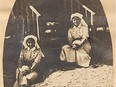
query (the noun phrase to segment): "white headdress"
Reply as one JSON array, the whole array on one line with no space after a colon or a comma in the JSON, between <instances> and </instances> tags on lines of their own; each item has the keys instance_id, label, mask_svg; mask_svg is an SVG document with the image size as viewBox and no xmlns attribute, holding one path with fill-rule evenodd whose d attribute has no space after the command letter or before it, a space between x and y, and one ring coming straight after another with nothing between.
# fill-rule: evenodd
<instances>
[{"instance_id":1,"label":"white headdress","mask_svg":"<svg viewBox=\"0 0 116 87\"><path fill-rule=\"evenodd\" d=\"M35 43L35 47L37 48L41 48L40 47L37 42L37 37L33 35L29 35L25 37L23 43L22 43L25 48L29 48L28 47L26 43L27 39L31 38L34 39Z\"/></svg>"},{"instance_id":2,"label":"white headdress","mask_svg":"<svg viewBox=\"0 0 116 87\"><path fill-rule=\"evenodd\" d=\"M77 16L78 17L81 19L83 18L83 15L79 13L75 13L71 15L71 19L70 19L72 22L73 17Z\"/></svg>"},{"instance_id":3,"label":"white headdress","mask_svg":"<svg viewBox=\"0 0 116 87\"><path fill-rule=\"evenodd\" d=\"M87 23L83 20L83 15L79 13L75 13L71 15L71 19L70 19L72 22L73 17L77 16L78 17L81 19L81 25L86 26L84 27L88 27Z\"/></svg>"},{"instance_id":4,"label":"white headdress","mask_svg":"<svg viewBox=\"0 0 116 87\"><path fill-rule=\"evenodd\" d=\"M38 50L40 48L40 51L41 49L39 45L37 41L37 37L33 35L29 35L25 37L23 43L22 43L25 48L29 48L28 47L26 43L27 39L31 38L34 39L35 43L35 46ZM42 51L41 51L42 57L45 57Z\"/></svg>"}]
</instances>

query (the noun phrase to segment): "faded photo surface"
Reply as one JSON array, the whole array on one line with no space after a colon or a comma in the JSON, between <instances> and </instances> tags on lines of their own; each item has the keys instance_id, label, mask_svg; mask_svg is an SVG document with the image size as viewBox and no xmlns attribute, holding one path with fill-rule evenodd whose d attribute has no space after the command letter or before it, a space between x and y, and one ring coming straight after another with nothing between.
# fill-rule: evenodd
<instances>
[{"instance_id":1,"label":"faded photo surface","mask_svg":"<svg viewBox=\"0 0 116 87\"><path fill-rule=\"evenodd\" d=\"M111 31L114 31L114 27L112 27L114 23L110 24L109 19L105 12L104 5L102 0L16 0L10 13L3 38L3 47L2 66L3 76L1 76L3 79L3 86L6 87L113 87L113 69L114 63L113 65L114 57L114 41L113 43L114 38ZM2 30L0 28L0 33ZM2 25L2 21L0 25Z\"/></svg>"}]
</instances>

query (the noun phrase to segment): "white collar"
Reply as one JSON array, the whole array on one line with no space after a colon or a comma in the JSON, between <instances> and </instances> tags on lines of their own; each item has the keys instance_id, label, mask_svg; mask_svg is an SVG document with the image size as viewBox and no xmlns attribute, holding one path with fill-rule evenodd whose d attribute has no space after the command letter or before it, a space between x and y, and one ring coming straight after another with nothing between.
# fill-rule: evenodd
<instances>
[{"instance_id":1,"label":"white collar","mask_svg":"<svg viewBox=\"0 0 116 87\"><path fill-rule=\"evenodd\" d=\"M80 28L81 26L81 22L78 27L74 26L72 27L75 28Z\"/></svg>"},{"instance_id":2,"label":"white collar","mask_svg":"<svg viewBox=\"0 0 116 87\"><path fill-rule=\"evenodd\" d=\"M28 46L27 50L29 50L33 51L37 48L34 47L30 49Z\"/></svg>"}]
</instances>

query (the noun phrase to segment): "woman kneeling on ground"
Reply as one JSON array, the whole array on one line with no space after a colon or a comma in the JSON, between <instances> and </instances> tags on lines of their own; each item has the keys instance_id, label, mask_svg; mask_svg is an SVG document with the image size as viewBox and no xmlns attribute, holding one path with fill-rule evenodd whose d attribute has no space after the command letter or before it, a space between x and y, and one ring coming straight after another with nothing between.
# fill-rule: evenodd
<instances>
[{"instance_id":1,"label":"woman kneeling on ground","mask_svg":"<svg viewBox=\"0 0 116 87\"><path fill-rule=\"evenodd\" d=\"M88 26L83 19L83 15L79 13L75 13L71 15L71 20L73 24L73 25L68 31L68 37L69 45L65 45L63 46L61 51L60 58L61 61L65 61L71 63L72 63L76 62L77 64L78 65L82 67L89 67L90 62L91 58L89 55L90 49L91 51L91 46L88 40L89 35L88 30Z\"/></svg>"}]
</instances>

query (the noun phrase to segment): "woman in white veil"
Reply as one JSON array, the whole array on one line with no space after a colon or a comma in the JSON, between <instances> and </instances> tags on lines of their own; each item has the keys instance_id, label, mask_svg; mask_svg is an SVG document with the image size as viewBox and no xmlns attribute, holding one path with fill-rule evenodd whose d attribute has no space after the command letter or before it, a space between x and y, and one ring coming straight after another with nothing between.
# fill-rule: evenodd
<instances>
[{"instance_id":1,"label":"woman in white veil","mask_svg":"<svg viewBox=\"0 0 116 87\"><path fill-rule=\"evenodd\" d=\"M88 30L88 26L84 20L83 19L83 15L79 13L75 13L71 15L71 19L69 19L73 22L73 26L68 30L68 37L69 45L65 45L63 46L61 51L60 58L61 61L65 61L71 63L76 62L77 64L78 65L82 67L88 67L90 63L91 57L89 55L90 49L91 51L91 46L88 40L89 34Z\"/></svg>"},{"instance_id":2,"label":"woman in white veil","mask_svg":"<svg viewBox=\"0 0 116 87\"><path fill-rule=\"evenodd\" d=\"M23 47L25 47L21 50L20 55L18 62L19 67L17 68L16 73L16 81L14 85L14 87L30 87L31 83L32 85L33 83L36 79L38 76L38 70L39 64L41 60L42 56L43 58L44 56L42 52L40 47L37 42L37 38L33 35L29 35L25 37L23 43Z\"/></svg>"}]
</instances>

